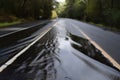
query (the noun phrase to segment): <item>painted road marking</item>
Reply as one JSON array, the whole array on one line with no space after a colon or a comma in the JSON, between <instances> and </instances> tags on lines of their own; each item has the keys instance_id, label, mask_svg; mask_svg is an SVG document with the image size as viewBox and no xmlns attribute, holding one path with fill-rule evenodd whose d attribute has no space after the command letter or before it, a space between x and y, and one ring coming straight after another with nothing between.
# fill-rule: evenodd
<instances>
[{"instance_id":1,"label":"painted road marking","mask_svg":"<svg viewBox=\"0 0 120 80\"><path fill-rule=\"evenodd\" d=\"M118 62L117 64L117 60L116 62L109 54L108 56L108 53L104 50L94 41L81 30L79 30L91 43L98 49L99 49L106 58L110 61L111 61L111 62L114 66L120 70L120 64Z\"/></svg>"},{"instance_id":2,"label":"painted road marking","mask_svg":"<svg viewBox=\"0 0 120 80\"><path fill-rule=\"evenodd\" d=\"M52 27L47 29L46 31L42 32L40 36L34 41L29 45L22 50L12 58L9 60L4 64L0 67L0 72L1 72L5 69L11 64L20 56L26 51L33 45L40 39L47 33L55 26L56 26L57 22L52 26Z\"/></svg>"}]
</instances>

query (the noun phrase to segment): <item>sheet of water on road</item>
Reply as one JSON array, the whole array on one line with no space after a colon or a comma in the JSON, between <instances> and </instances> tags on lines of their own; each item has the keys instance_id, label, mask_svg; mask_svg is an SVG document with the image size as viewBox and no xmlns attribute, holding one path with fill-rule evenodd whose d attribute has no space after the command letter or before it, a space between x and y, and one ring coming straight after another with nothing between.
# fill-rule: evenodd
<instances>
[{"instance_id":1,"label":"sheet of water on road","mask_svg":"<svg viewBox=\"0 0 120 80\"><path fill-rule=\"evenodd\" d=\"M0 74L0 80L120 80L120 72L103 56L99 50L94 47L89 41L83 38L71 33L64 28L62 27L55 27L43 37L34 45L17 59L17 60L6 69L2 72ZM34 40L34 37L31 38L27 37L30 39L25 39L26 41L24 42L29 42L29 40ZM21 47L17 47L19 51L19 48ZM12 49L11 47L10 52ZM23 44L21 45L26 45L24 44Z\"/></svg>"}]
</instances>

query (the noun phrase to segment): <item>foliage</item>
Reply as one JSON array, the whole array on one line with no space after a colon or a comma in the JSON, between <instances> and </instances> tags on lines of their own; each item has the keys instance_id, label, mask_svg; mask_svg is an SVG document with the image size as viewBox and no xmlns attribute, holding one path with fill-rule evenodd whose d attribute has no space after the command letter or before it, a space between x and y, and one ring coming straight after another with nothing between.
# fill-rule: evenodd
<instances>
[{"instance_id":1,"label":"foliage","mask_svg":"<svg viewBox=\"0 0 120 80\"><path fill-rule=\"evenodd\" d=\"M55 10L52 10L52 16L51 17L52 19L57 18L57 14Z\"/></svg>"},{"instance_id":2,"label":"foliage","mask_svg":"<svg viewBox=\"0 0 120 80\"><path fill-rule=\"evenodd\" d=\"M82 19L85 13L85 9L86 9L86 3L83 0L66 0L66 4L63 9L65 10L60 14L65 17L74 18L74 19ZM65 8L65 9L64 9ZM65 11L65 12L64 12Z\"/></svg>"},{"instance_id":3,"label":"foliage","mask_svg":"<svg viewBox=\"0 0 120 80\"><path fill-rule=\"evenodd\" d=\"M113 26L120 29L120 7L119 3L120 5L120 0L66 0L66 5L64 6L65 8L63 12L61 14L62 17L66 17L82 20L92 22L99 24L101 24L109 26Z\"/></svg>"},{"instance_id":4,"label":"foliage","mask_svg":"<svg viewBox=\"0 0 120 80\"><path fill-rule=\"evenodd\" d=\"M0 23L0 27L3 27L13 25L21 23L20 19L19 21L9 22Z\"/></svg>"},{"instance_id":5,"label":"foliage","mask_svg":"<svg viewBox=\"0 0 120 80\"><path fill-rule=\"evenodd\" d=\"M53 7L53 0L0 0L0 16L13 15L20 18L31 17L35 18L36 19L40 18L38 17L41 16L45 19L50 18L51 16L51 12L53 8L52 5Z\"/></svg>"}]
</instances>

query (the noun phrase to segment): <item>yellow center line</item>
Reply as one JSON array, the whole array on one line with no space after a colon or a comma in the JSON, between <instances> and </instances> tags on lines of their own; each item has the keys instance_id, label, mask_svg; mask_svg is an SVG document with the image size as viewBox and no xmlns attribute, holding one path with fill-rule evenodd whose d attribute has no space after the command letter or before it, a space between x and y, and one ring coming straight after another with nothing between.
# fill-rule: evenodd
<instances>
[{"instance_id":1,"label":"yellow center line","mask_svg":"<svg viewBox=\"0 0 120 80\"><path fill-rule=\"evenodd\" d=\"M94 41L81 30L79 30L91 43L98 49L102 52L103 55L110 61L111 61L111 62L114 66L120 70L120 64L116 61L109 55L108 54L104 49L103 49Z\"/></svg>"}]
</instances>

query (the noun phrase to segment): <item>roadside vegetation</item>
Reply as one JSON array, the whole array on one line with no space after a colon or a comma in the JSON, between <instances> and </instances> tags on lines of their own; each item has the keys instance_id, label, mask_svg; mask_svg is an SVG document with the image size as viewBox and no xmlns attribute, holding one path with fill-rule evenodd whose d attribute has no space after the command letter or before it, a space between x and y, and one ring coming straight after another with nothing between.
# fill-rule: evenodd
<instances>
[{"instance_id":1,"label":"roadside vegetation","mask_svg":"<svg viewBox=\"0 0 120 80\"><path fill-rule=\"evenodd\" d=\"M66 0L66 2L64 3L60 3L55 0L0 0L0 26L6 26L16 24L27 21L32 21L40 19L52 19L57 17L57 15L58 13L59 17L64 17L69 18L76 19L91 23L91 22L97 25L103 25L103 27L107 27L111 29L114 29L120 31L120 0ZM57 13L56 12L57 10Z\"/></svg>"},{"instance_id":2,"label":"roadside vegetation","mask_svg":"<svg viewBox=\"0 0 120 80\"><path fill-rule=\"evenodd\" d=\"M41 19L50 19L52 15L53 12L54 14L54 15L56 14L52 11L54 10L53 6L54 2L54 0L0 0L0 26L3 27L1 26L6 26L15 24L26 21L31 21Z\"/></svg>"},{"instance_id":3,"label":"roadside vegetation","mask_svg":"<svg viewBox=\"0 0 120 80\"><path fill-rule=\"evenodd\" d=\"M21 21L16 21L12 22L6 22L0 23L0 27L3 27L13 25L21 23Z\"/></svg>"},{"instance_id":4,"label":"roadside vegetation","mask_svg":"<svg viewBox=\"0 0 120 80\"><path fill-rule=\"evenodd\" d=\"M120 31L120 0L66 0L66 2L62 7L59 3L58 10L59 11L57 11L59 15L59 16L64 17L75 19L81 20L87 22L91 22L98 25L99 23L99 25L103 25L108 28L113 29ZM63 10L60 10L61 9Z\"/></svg>"}]
</instances>

